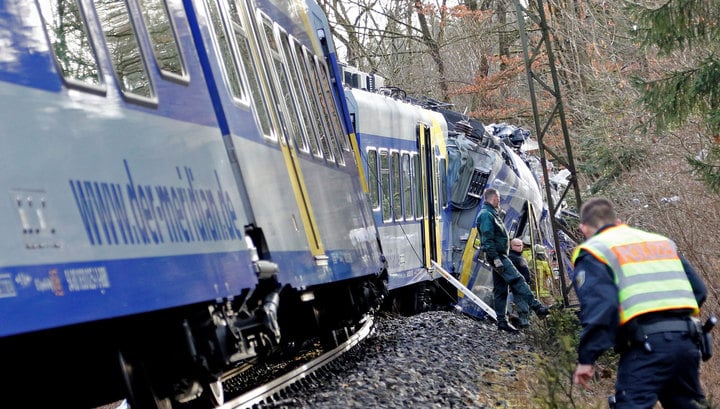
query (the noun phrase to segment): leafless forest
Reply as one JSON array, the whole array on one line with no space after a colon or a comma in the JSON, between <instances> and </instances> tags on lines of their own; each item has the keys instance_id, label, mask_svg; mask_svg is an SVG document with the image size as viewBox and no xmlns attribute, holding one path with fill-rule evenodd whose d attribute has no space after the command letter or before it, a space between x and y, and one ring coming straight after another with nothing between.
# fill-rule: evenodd
<instances>
[{"instance_id":1,"label":"leafless forest","mask_svg":"<svg viewBox=\"0 0 720 409\"><path fill-rule=\"evenodd\" d=\"M622 220L631 225L670 236L705 279L710 295L701 315L720 314L720 250L716 247L720 236L720 204L717 192L704 183L688 162L689 157L703 159L720 143L720 135L703 121L702 113L681 104L667 108L687 110L681 122L672 124L642 104L642 88L635 85L638 78L648 81L663 78L674 72L692 72L699 63L718 54L719 41L690 41L680 50L667 52L642 44L637 35L645 26L627 8L629 2L605 0L531 0L528 9L542 5L549 29L582 200L598 195L609 197L617 203ZM334 27L336 45L349 64L385 77L386 85L398 87L415 96L424 96L454 104L454 109L476 117L486 124L506 122L534 131L533 114L518 27L518 12L515 0L435 0L422 2L382 0L320 0ZM707 393L720 401L720 374L717 356L703 366L702 377ZM566 151L560 127L550 128L543 143L563 155ZM525 29L531 39L540 33L534 20L524 18ZM703 5L713 14L720 10L717 0L683 2ZM666 7L670 2L637 0L648 8ZM537 90L543 110L552 108L547 94ZM533 69L548 72L547 59L541 55ZM713 90L716 108L720 85L715 81ZM717 14L698 17L717 22ZM719 335L715 335L715 351L720 351ZM699 18L688 14L677 18Z\"/></svg>"}]
</instances>

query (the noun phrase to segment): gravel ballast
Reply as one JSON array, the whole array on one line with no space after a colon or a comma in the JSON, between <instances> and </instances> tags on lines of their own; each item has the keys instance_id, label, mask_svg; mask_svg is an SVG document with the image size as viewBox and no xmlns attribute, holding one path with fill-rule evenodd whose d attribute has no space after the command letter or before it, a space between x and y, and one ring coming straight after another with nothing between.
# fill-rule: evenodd
<instances>
[{"instance_id":1,"label":"gravel ballast","mask_svg":"<svg viewBox=\"0 0 720 409\"><path fill-rule=\"evenodd\" d=\"M529 363L529 349L522 334L512 334L498 331L493 321L476 320L456 311L432 311L409 317L383 313L375 318L375 331L364 343L353 350L337 364L282 400L275 403L275 407L322 409L353 408L485 408L506 407L505 398L492 392L498 384L509 384L516 375L515 366L520 362Z\"/></svg>"}]
</instances>

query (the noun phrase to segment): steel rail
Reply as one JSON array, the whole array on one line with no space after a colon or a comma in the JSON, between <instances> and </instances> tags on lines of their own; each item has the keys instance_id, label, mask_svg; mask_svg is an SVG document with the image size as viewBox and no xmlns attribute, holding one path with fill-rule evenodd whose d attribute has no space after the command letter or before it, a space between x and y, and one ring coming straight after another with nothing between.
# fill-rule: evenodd
<instances>
[{"instance_id":1,"label":"steel rail","mask_svg":"<svg viewBox=\"0 0 720 409\"><path fill-rule=\"evenodd\" d=\"M275 395L292 384L308 376L317 370L341 356L371 334L374 321L372 316L368 316L363 319L361 328L351 336L343 343L331 350L321 355L309 362L269 382L244 393L220 406L219 409L248 409L258 404Z\"/></svg>"}]
</instances>

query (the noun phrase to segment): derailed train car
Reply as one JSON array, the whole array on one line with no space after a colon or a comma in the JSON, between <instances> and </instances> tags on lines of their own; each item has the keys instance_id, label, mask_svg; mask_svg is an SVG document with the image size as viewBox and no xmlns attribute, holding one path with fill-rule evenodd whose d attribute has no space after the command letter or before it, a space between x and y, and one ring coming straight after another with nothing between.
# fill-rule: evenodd
<instances>
[{"instance_id":1,"label":"derailed train car","mask_svg":"<svg viewBox=\"0 0 720 409\"><path fill-rule=\"evenodd\" d=\"M493 125L487 127L479 139L470 132L471 121L456 122L455 129L463 131L449 146L455 160L450 162L458 165L449 172L450 178L456 178L457 183L451 183L452 189L451 211L455 217L453 225L454 234L449 236L452 264L447 267L458 273L460 281L489 304L492 299L492 272L482 253L480 239L475 224L483 191L488 188L496 188L501 196L500 211L510 238L521 238L529 250L531 259L537 259L536 250L547 248L552 255L553 238L546 205L541 191L538 176L533 172L525 155L518 149L529 139L512 140L495 136L487 130L493 130ZM481 317L485 312L465 298L461 302L464 311Z\"/></svg>"},{"instance_id":2,"label":"derailed train car","mask_svg":"<svg viewBox=\"0 0 720 409\"><path fill-rule=\"evenodd\" d=\"M439 295L432 276L432 262L440 262L443 258L443 239L446 226L444 214L448 204L446 178L447 164L447 124L442 114L381 94L348 88L346 95L359 149L374 219L387 263L388 277L388 288L393 295L394 308L407 313L422 311L437 303L434 297Z\"/></svg>"},{"instance_id":3,"label":"derailed train car","mask_svg":"<svg viewBox=\"0 0 720 409\"><path fill-rule=\"evenodd\" d=\"M197 401L213 408L224 401L222 378L227 368L274 353L291 350L293 343L318 336L330 344L380 304L385 290L385 266L372 216L343 123L333 84L333 50L326 19L314 2L207 0L8 0L0 2L0 161L4 164L0 184L6 199L0 205L0 350L3 354L2 405L89 407L127 397L133 408L171 407Z\"/></svg>"},{"instance_id":4,"label":"derailed train car","mask_svg":"<svg viewBox=\"0 0 720 409\"><path fill-rule=\"evenodd\" d=\"M384 252L388 257L389 289L396 308L409 313L455 304L471 315L481 317L487 314L487 305L480 306L450 285L435 270L434 264L440 266L487 304L491 304L491 269L481 255L475 221L481 206L484 189L491 187L497 189L502 195L501 208L510 237L521 237L533 252L543 246L554 256L552 231L540 185L542 174L536 158L526 152L525 147L532 144L527 132L511 132L518 128L505 125L486 126L434 101L409 98L400 90L384 87L373 93L372 84L383 82L349 68L344 77L348 83L347 98L366 175L375 220Z\"/></svg>"}]
</instances>

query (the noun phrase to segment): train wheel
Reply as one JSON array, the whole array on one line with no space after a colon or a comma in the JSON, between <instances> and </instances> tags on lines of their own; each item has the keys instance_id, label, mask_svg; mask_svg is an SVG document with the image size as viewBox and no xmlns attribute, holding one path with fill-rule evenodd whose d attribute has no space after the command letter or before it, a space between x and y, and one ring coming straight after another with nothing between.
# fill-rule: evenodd
<instances>
[{"instance_id":1,"label":"train wheel","mask_svg":"<svg viewBox=\"0 0 720 409\"><path fill-rule=\"evenodd\" d=\"M159 399L152 386L147 372L141 364L128 361L125 357L122 352L118 352L119 363L126 386L128 394L128 399L131 408L166 409L172 409L172 401L168 398Z\"/></svg>"}]
</instances>

